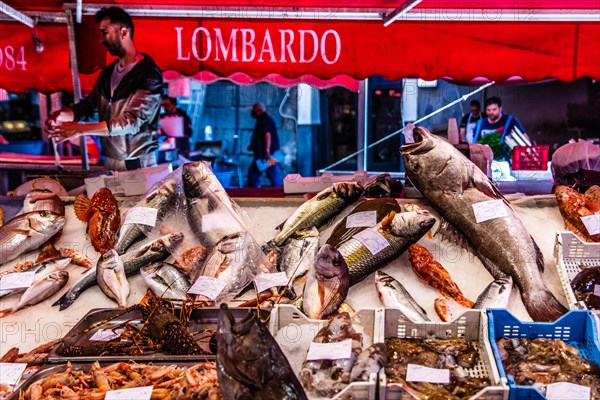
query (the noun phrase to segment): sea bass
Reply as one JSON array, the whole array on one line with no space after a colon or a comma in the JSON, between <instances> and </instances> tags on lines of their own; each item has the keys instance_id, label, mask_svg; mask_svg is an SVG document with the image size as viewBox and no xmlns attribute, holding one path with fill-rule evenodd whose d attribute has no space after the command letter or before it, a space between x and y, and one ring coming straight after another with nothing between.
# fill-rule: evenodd
<instances>
[{"instance_id":1,"label":"sea bass","mask_svg":"<svg viewBox=\"0 0 600 400\"><path fill-rule=\"evenodd\" d=\"M126 307L127 299L129 297L130 289L129 283L125 274L123 263L116 250L112 249L103 254L99 259L96 268L96 279L99 286L104 293L110 298L116 300L119 307Z\"/></svg>"},{"instance_id":2,"label":"sea bass","mask_svg":"<svg viewBox=\"0 0 600 400\"><path fill-rule=\"evenodd\" d=\"M511 276L506 276L508 277L498 279L490 283L478 297L475 304L472 308L476 309L499 308L506 308L508 307L510 295L512 290L513 282Z\"/></svg>"},{"instance_id":3,"label":"sea bass","mask_svg":"<svg viewBox=\"0 0 600 400\"><path fill-rule=\"evenodd\" d=\"M95 192L91 199L82 193L77 196L74 203L74 210L78 219L87 224L86 232L89 234L90 240L95 250L102 254L114 247L116 240L116 234L121 224L120 214L116 199L110 190L106 188L102 188Z\"/></svg>"},{"instance_id":4,"label":"sea bass","mask_svg":"<svg viewBox=\"0 0 600 400\"><path fill-rule=\"evenodd\" d=\"M220 387L224 398L230 400L272 399L285 400L308 400L302 387L283 352L266 327L259 319L255 311L251 310L245 318L236 323L227 306L223 302L219 315L218 329L216 334L217 342L217 370Z\"/></svg>"},{"instance_id":5,"label":"sea bass","mask_svg":"<svg viewBox=\"0 0 600 400\"><path fill-rule=\"evenodd\" d=\"M169 210L175 209L178 184L177 178L169 176L165 181L161 183L154 189L145 195L133 208L140 207L157 209L157 222L165 217ZM151 226L137 223L127 224L122 226L119 232L119 236L115 248L119 255L123 255L132 244L141 240L154 228Z\"/></svg>"},{"instance_id":6,"label":"sea bass","mask_svg":"<svg viewBox=\"0 0 600 400\"><path fill-rule=\"evenodd\" d=\"M555 194L560 212L565 222L565 227L579 236L588 242L600 242L600 234L590 235L581 218L593 215L595 213L588 207L588 203L592 205L592 209L595 209L595 204L575 190L566 186L558 186L555 190Z\"/></svg>"},{"instance_id":7,"label":"sea bass","mask_svg":"<svg viewBox=\"0 0 600 400\"><path fill-rule=\"evenodd\" d=\"M332 218L338 214L359 197L364 190L359 184L352 182L337 183L319 193L311 199L305 202L284 222L280 232L274 239L264 246L281 247L289 237L299 230L314 227L319 228Z\"/></svg>"},{"instance_id":8,"label":"sea bass","mask_svg":"<svg viewBox=\"0 0 600 400\"><path fill-rule=\"evenodd\" d=\"M312 319L324 319L336 312L339 307L346 298L349 287L349 277L348 268L342 255L333 247L326 244L319 251L313 267L309 270L304 289L303 296L302 309L307 316Z\"/></svg>"},{"instance_id":9,"label":"sea bass","mask_svg":"<svg viewBox=\"0 0 600 400\"><path fill-rule=\"evenodd\" d=\"M415 143L406 145L401 148L407 176L433 207L464 235L483 263L495 279L509 274L518 286L525 306L531 317L536 321L553 321L567 311L547 288L544 283L542 274L543 266L543 257L538 247L511 206L481 170L448 142L433 135L424 128L416 127L413 132ZM474 216L473 204L492 200L501 200L508 216L477 223Z\"/></svg>"},{"instance_id":10,"label":"sea bass","mask_svg":"<svg viewBox=\"0 0 600 400\"><path fill-rule=\"evenodd\" d=\"M30 269L34 270L35 274L33 278L32 284L44 278L48 275L53 272L62 270L68 266L71 262L70 258L65 257L63 258L55 259L47 261L33 265ZM27 289L25 287L20 289L4 290L0 290L0 298L3 298L7 296L22 293Z\"/></svg>"},{"instance_id":11,"label":"sea bass","mask_svg":"<svg viewBox=\"0 0 600 400\"><path fill-rule=\"evenodd\" d=\"M376 271L375 280L376 289L377 289L380 300L385 308L395 308L400 310L411 322L425 322L430 320L426 312L416 301L405 288L401 283L389 275L381 271Z\"/></svg>"},{"instance_id":12,"label":"sea bass","mask_svg":"<svg viewBox=\"0 0 600 400\"><path fill-rule=\"evenodd\" d=\"M158 296L167 299L186 300L188 292L191 286L187 277L180 269L171 264L162 262L144 266L139 270L142 277L150 289Z\"/></svg>"},{"instance_id":13,"label":"sea bass","mask_svg":"<svg viewBox=\"0 0 600 400\"><path fill-rule=\"evenodd\" d=\"M0 266L20 256L20 255L36 249L49 240L64 227L66 220L64 217L49 211L36 211L31 213L22 214L12 219L0 228Z\"/></svg>"},{"instance_id":14,"label":"sea bass","mask_svg":"<svg viewBox=\"0 0 600 400\"><path fill-rule=\"evenodd\" d=\"M303 276L315 262L319 248L319 230L315 227L301 230L294 233L288 240L277 259L278 270L286 273L286 276L293 281L297 278Z\"/></svg>"},{"instance_id":15,"label":"sea bass","mask_svg":"<svg viewBox=\"0 0 600 400\"><path fill-rule=\"evenodd\" d=\"M14 307L0 311L0 319L23 308L35 305L50 297L64 287L68 281L69 275L67 271L62 270L53 272L31 286L24 292L18 302Z\"/></svg>"},{"instance_id":16,"label":"sea bass","mask_svg":"<svg viewBox=\"0 0 600 400\"><path fill-rule=\"evenodd\" d=\"M349 270L351 286L361 281L374 272L402 254L411 244L415 243L426 233L431 229L435 222L435 218L425 210L417 212L393 213L370 229L370 236L354 237L341 244L338 250L345 260ZM369 244L376 254L372 253L365 243Z\"/></svg>"}]
</instances>

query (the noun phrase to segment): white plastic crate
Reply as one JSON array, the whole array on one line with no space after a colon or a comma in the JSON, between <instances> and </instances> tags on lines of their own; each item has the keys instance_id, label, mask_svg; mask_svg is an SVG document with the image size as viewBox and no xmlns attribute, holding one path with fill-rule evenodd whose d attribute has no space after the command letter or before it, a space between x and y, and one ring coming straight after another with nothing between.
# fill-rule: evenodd
<instances>
[{"instance_id":1,"label":"white plastic crate","mask_svg":"<svg viewBox=\"0 0 600 400\"><path fill-rule=\"evenodd\" d=\"M314 320L307 317L295 307L291 305L278 305L272 310L269 322L269 330L274 337L280 330L284 329L281 340L285 340L291 343L299 340L298 337L301 325L309 325L315 327L310 329L311 333L314 337L320 329L324 326L326 320ZM372 373L368 382L355 382L351 383L334 397L331 399L338 400L344 399L363 400L373 400L376 398L377 382L377 373ZM372 343L382 342L382 338L380 333L383 317L383 309L363 309L356 313L364 329L364 333L372 338ZM308 391L307 396L311 397Z\"/></svg>"},{"instance_id":2,"label":"white plastic crate","mask_svg":"<svg viewBox=\"0 0 600 400\"><path fill-rule=\"evenodd\" d=\"M572 232L567 231L558 232L556 236L554 253L558 274L570 309L587 309L584 303L577 300L571 286L571 282L582 269L600 265L600 243L590 243L582 241L579 237Z\"/></svg>"},{"instance_id":3,"label":"white plastic crate","mask_svg":"<svg viewBox=\"0 0 600 400\"><path fill-rule=\"evenodd\" d=\"M483 310L467 310L460 317L449 323L428 322L420 323L410 322L399 309L385 309L383 335L384 340L395 337L405 339L416 339L437 338L441 339L462 338L472 343L479 353L479 360L476 366L465 370L469 376L479 378L489 378L491 385L470 398L472 399L501 400L508 399L509 393L506 380L501 378L497 368L489 341L487 316ZM415 399L414 395L410 394L402 385L395 383L387 383L386 373L382 370L379 379L379 400L402 400Z\"/></svg>"}]
</instances>

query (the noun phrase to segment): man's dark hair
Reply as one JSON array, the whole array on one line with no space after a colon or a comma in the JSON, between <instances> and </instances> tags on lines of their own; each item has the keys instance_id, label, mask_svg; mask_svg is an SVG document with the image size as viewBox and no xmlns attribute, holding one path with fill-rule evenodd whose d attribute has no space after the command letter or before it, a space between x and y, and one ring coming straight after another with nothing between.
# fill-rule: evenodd
<instances>
[{"instance_id":1,"label":"man's dark hair","mask_svg":"<svg viewBox=\"0 0 600 400\"><path fill-rule=\"evenodd\" d=\"M120 25L120 27L126 27L129 31L132 40L134 36L134 28L133 21L130 15L120 7L113 6L108 8L104 7L99 10L95 15L95 19L98 23L107 18L109 19L112 24Z\"/></svg>"},{"instance_id":2,"label":"man's dark hair","mask_svg":"<svg viewBox=\"0 0 600 400\"><path fill-rule=\"evenodd\" d=\"M480 109L481 105L480 102L477 100L472 100L470 103L470 107L474 106L478 106Z\"/></svg>"},{"instance_id":3,"label":"man's dark hair","mask_svg":"<svg viewBox=\"0 0 600 400\"><path fill-rule=\"evenodd\" d=\"M174 97L166 96L166 95L161 99L166 100L167 100L172 104L177 105L177 99Z\"/></svg>"},{"instance_id":4,"label":"man's dark hair","mask_svg":"<svg viewBox=\"0 0 600 400\"><path fill-rule=\"evenodd\" d=\"M502 106L502 102L500 98L495 96L488 98L485 102L485 106L487 107L490 105L495 104L499 106L497 107L501 107Z\"/></svg>"}]
</instances>

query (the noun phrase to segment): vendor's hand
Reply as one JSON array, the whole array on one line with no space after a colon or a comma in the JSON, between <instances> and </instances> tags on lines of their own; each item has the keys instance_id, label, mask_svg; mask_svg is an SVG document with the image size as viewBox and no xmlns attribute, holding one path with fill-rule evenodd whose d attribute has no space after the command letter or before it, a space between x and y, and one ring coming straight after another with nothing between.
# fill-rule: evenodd
<instances>
[{"instance_id":1,"label":"vendor's hand","mask_svg":"<svg viewBox=\"0 0 600 400\"><path fill-rule=\"evenodd\" d=\"M81 123L75 122L64 122L54 127L50 132L50 137L56 140L57 143L61 143L67 140L71 139L75 139L81 136L86 132L85 125Z\"/></svg>"},{"instance_id":2,"label":"vendor's hand","mask_svg":"<svg viewBox=\"0 0 600 400\"><path fill-rule=\"evenodd\" d=\"M60 124L64 122L69 122L74 120L74 115L72 109L67 108L56 111L49 116L45 123L47 132L52 133L55 128Z\"/></svg>"}]
</instances>

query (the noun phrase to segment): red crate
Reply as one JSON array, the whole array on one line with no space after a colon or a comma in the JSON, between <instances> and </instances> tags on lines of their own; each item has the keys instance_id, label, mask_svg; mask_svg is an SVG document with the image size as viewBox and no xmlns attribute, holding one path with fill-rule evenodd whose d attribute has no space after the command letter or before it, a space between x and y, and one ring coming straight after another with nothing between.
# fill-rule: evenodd
<instances>
[{"instance_id":1,"label":"red crate","mask_svg":"<svg viewBox=\"0 0 600 400\"><path fill-rule=\"evenodd\" d=\"M535 146L515 146L512 150L512 161L511 170L547 170L549 153L549 145L537 145Z\"/></svg>"}]
</instances>

